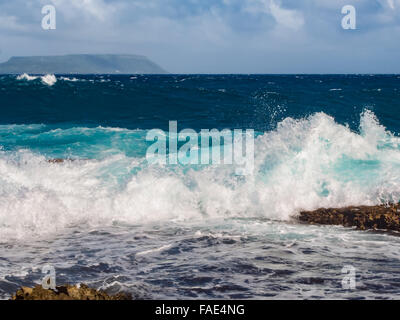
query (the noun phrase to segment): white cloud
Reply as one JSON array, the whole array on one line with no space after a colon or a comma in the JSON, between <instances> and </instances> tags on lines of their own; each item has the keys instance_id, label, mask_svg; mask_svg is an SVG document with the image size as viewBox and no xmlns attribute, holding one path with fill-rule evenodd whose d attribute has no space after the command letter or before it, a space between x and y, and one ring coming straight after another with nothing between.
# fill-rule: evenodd
<instances>
[{"instance_id":1,"label":"white cloud","mask_svg":"<svg viewBox=\"0 0 400 320\"><path fill-rule=\"evenodd\" d=\"M57 11L65 16L70 19L75 18L79 16L85 16L89 18L94 18L100 21L105 21L111 17L116 10L116 5L106 3L102 0L51 0L55 7ZM42 3L48 2L48 0L41 0Z\"/></svg>"},{"instance_id":2,"label":"white cloud","mask_svg":"<svg viewBox=\"0 0 400 320\"><path fill-rule=\"evenodd\" d=\"M18 20L16 16L0 16L0 31L3 30L23 31L26 29Z\"/></svg>"},{"instance_id":3,"label":"white cloud","mask_svg":"<svg viewBox=\"0 0 400 320\"><path fill-rule=\"evenodd\" d=\"M299 30L304 24L304 18L301 12L295 10L285 9L278 3L273 0L248 0L245 5L243 10L250 13L255 14L264 13L272 16L277 24L278 26L287 28L295 30Z\"/></svg>"},{"instance_id":4,"label":"white cloud","mask_svg":"<svg viewBox=\"0 0 400 320\"><path fill-rule=\"evenodd\" d=\"M274 18L278 24L291 29L297 30L301 28L304 24L304 19L301 13L296 11L297 10L291 10L285 9L276 4L274 0L270 0L269 7L271 13Z\"/></svg>"}]
</instances>

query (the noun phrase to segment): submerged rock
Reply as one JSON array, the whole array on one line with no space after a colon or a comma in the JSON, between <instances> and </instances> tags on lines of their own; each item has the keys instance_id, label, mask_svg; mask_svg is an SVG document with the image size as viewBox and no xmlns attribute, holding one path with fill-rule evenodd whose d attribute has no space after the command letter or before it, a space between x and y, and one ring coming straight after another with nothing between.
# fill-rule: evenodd
<instances>
[{"instance_id":1,"label":"submerged rock","mask_svg":"<svg viewBox=\"0 0 400 320\"><path fill-rule=\"evenodd\" d=\"M56 287L56 290L48 289L44 289L41 285L37 285L33 288L25 287L21 287L12 298L12 300L132 300L132 295L125 293L119 293L115 295L109 295L103 291L90 288L84 284L79 285L81 286L65 285Z\"/></svg>"},{"instance_id":2,"label":"submerged rock","mask_svg":"<svg viewBox=\"0 0 400 320\"><path fill-rule=\"evenodd\" d=\"M400 232L400 204L393 204L391 205L369 206L353 206L341 208L329 208L327 209L323 208L313 211L306 211L300 212L299 219L302 222L313 224L330 225L341 225L347 227L355 227L360 230L365 230L369 229L378 230L378 229L396 231Z\"/></svg>"}]
</instances>

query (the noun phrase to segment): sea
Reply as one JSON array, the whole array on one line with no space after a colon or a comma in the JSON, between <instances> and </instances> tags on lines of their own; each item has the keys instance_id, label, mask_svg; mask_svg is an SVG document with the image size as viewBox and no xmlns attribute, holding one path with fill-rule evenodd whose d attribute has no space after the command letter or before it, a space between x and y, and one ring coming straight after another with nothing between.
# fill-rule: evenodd
<instances>
[{"instance_id":1,"label":"sea","mask_svg":"<svg viewBox=\"0 0 400 320\"><path fill-rule=\"evenodd\" d=\"M53 266L57 285L84 283L111 293L128 292L137 299L400 299L400 237L395 233L360 231L351 228L299 224L296 218L302 210L355 205L372 205L400 202L400 75L29 75L0 75L0 299L8 299L21 286L32 286L42 283L44 266ZM168 135L170 121L176 121L178 130L189 129L197 134L204 129L254 130L254 169L246 175L235 174L235 164L192 164L148 162L147 151L154 142L148 140L149 132L155 129Z\"/></svg>"}]
</instances>

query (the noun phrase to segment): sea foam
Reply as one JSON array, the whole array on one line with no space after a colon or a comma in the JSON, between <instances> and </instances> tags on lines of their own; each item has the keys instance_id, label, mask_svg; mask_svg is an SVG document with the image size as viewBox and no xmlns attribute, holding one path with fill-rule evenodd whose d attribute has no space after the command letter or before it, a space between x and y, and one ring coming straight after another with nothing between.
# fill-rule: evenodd
<instances>
[{"instance_id":1,"label":"sea foam","mask_svg":"<svg viewBox=\"0 0 400 320\"><path fill-rule=\"evenodd\" d=\"M43 83L47 85L50 86L54 85L57 81L57 78L53 75L48 74L46 75L41 77L42 84Z\"/></svg>"},{"instance_id":2,"label":"sea foam","mask_svg":"<svg viewBox=\"0 0 400 320\"><path fill-rule=\"evenodd\" d=\"M26 80L30 81L38 79L36 78L38 77L27 75L29 74L24 73L24 74L17 76L17 78L15 79L20 80Z\"/></svg>"}]
</instances>

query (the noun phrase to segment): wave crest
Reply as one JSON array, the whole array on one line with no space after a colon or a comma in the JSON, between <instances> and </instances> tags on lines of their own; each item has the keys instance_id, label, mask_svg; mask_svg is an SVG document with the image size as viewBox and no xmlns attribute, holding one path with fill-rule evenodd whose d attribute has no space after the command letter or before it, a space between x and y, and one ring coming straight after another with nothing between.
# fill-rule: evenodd
<instances>
[{"instance_id":1,"label":"wave crest","mask_svg":"<svg viewBox=\"0 0 400 320\"><path fill-rule=\"evenodd\" d=\"M40 77L41 81L44 84L49 86L53 86L57 81L57 79L55 75L51 74L47 74L45 75ZM32 81L38 79L39 77L35 76L31 76L25 73L16 77L17 80L21 80Z\"/></svg>"}]
</instances>

